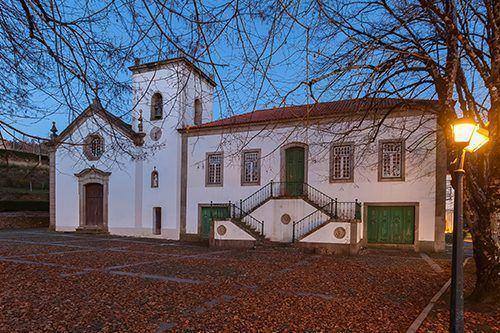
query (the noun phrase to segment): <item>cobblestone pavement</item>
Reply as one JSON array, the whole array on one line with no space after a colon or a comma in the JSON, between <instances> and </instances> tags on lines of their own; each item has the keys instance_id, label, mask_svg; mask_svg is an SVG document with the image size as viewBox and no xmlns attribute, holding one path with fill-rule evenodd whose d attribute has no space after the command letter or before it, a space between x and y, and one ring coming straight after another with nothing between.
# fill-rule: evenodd
<instances>
[{"instance_id":1,"label":"cobblestone pavement","mask_svg":"<svg viewBox=\"0 0 500 333\"><path fill-rule=\"evenodd\" d=\"M192 332L257 332L296 331L361 332L404 332L449 277L449 261L444 256L431 259L442 269L431 266L428 260L413 252L364 250L360 256L346 257L306 254L291 248L260 248L248 250L224 250L173 241L138 238L59 233L31 229L15 231L0 231L0 332L165 332L169 331Z\"/></svg>"}]
</instances>

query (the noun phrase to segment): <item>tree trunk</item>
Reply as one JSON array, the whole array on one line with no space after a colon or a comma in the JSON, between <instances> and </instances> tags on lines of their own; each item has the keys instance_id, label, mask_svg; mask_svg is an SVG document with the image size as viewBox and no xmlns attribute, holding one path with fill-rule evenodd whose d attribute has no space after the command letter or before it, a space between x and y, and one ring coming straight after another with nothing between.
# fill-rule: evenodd
<instances>
[{"instance_id":1,"label":"tree trunk","mask_svg":"<svg viewBox=\"0 0 500 333\"><path fill-rule=\"evenodd\" d=\"M494 128L488 150L483 156L470 156L470 170L468 170L467 184L469 188L466 202L468 214L467 218L471 223L476 271L476 285L473 293L470 297L471 301L482 302L496 302L500 305L500 148L499 139Z\"/></svg>"},{"instance_id":2,"label":"tree trunk","mask_svg":"<svg viewBox=\"0 0 500 333\"><path fill-rule=\"evenodd\" d=\"M479 212L478 218L474 223L472 230L474 253L474 258L476 266L476 285L470 299L477 302L492 302L500 305L500 250L498 242L498 227L500 223L500 206L497 199L497 206L494 211L486 212ZM500 192L500 180L496 179L496 190Z\"/></svg>"}]
</instances>

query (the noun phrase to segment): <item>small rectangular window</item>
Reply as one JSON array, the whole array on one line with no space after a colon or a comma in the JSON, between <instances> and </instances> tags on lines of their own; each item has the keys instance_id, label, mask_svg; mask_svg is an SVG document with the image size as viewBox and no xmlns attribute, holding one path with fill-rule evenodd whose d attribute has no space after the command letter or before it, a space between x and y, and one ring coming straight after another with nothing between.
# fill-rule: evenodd
<instances>
[{"instance_id":1,"label":"small rectangular window","mask_svg":"<svg viewBox=\"0 0 500 333\"><path fill-rule=\"evenodd\" d=\"M243 152L242 157L242 176L241 180L242 185L260 185L260 150L252 150Z\"/></svg>"},{"instance_id":2,"label":"small rectangular window","mask_svg":"<svg viewBox=\"0 0 500 333\"><path fill-rule=\"evenodd\" d=\"M222 186L223 176L223 153L209 153L207 155L206 178L206 186Z\"/></svg>"},{"instance_id":3,"label":"small rectangular window","mask_svg":"<svg viewBox=\"0 0 500 333\"><path fill-rule=\"evenodd\" d=\"M354 161L354 148L353 144L341 144L332 146L331 150L330 167L330 182L348 182L353 181Z\"/></svg>"},{"instance_id":4,"label":"small rectangular window","mask_svg":"<svg viewBox=\"0 0 500 333\"><path fill-rule=\"evenodd\" d=\"M379 142L379 180L404 180L404 166L405 162L404 157L404 142L400 140L384 140Z\"/></svg>"}]
</instances>

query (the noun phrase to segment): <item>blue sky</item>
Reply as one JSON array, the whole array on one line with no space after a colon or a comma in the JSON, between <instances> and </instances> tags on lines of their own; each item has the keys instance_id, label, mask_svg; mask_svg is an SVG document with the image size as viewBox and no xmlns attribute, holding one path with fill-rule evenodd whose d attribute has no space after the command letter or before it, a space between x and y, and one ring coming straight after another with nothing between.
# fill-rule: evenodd
<instances>
[{"instance_id":1,"label":"blue sky","mask_svg":"<svg viewBox=\"0 0 500 333\"><path fill-rule=\"evenodd\" d=\"M179 18L181 14L191 18L193 14L192 1L187 1L184 8L172 8L172 12L181 12L177 14L158 16L161 20L156 26L149 15L164 12L159 8L152 7L146 10L143 2L137 0L133 5L134 16L130 15L128 8L117 6L115 14L99 16L99 21L90 23L85 33L98 44L108 42L122 47L115 53L103 51L99 45L91 45L83 54L86 59L90 54L93 58L87 64L89 81L99 83L99 95L107 110L129 122L132 105L130 89L131 79L128 67L133 64L134 57L156 59L161 51L160 59L177 56L179 47L203 62L212 59L218 74L214 111L216 119L256 109L283 105L312 103L308 90L301 82L320 76L338 68L342 69L343 61L349 61L348 56L337 63L336 47L347 38L329 30L308 1L291 3L296 13L293 19L284 11L266 6L266 2L250 2L249 8L240 9L237 19L232 19L234 7L224 5L223 1L206 1L207 8L201 10L203 20L218 22L212 26L204 26L204 36L200 35L193 23ZM91 101L93 94L85 94L85 88L74 78L67 86L57 86L57 82L46 88L47 92L30 88L29 93L33 108L39 109L35 117L12 117L11 123L30 134L47 137L53 120L61 132ZM332 75L321 81L312 88L319 101L363 97L357 87L349 89L345 85L354 83L359 77L350 73L338 80ZM88 10L93 11L108 4L96 0L86 0L84 8L78 0L61 0L67 7L68 17L73 18ZM411 97L436 98L431 84L429 90L416 93ZM402 77L399 85L420 79L417 75ZM56 78L59 73L53 68L47 68L47 75ZM18 113L32 115L33 110L21 108ZM381 61L376 56L366 61ZM381 52L381 60L387 56ZM398 89L397 84L389 89ZM205 47L207 39L210 48ZM141 30L131 28L141 26ZM118 0L114 4L122 3Z\"/></svg>"},{"instance_id":2,"label":"blue sky","mask_svg":"<svg viewBox=\"0 0 500 333\"><path fill-rule=\"evenodd\" d=\"M248 37L255 45L248 45L244 51L237 37L228 30L224 38L219 38L210 48L210 55L216 66L219 77L213 114L218 118L251 111L255 108L260 108L281 105L284 95L306 78L305 61L303 54L300 50L304 48L304 31L301 27L289 22L282 22L283 30L276 34L272 43L260 44L261 40L267 37L270 28L269 21L245 19L246 28L250 31ZM46 92L31 88L29 94L33 107L39 109L34 117L25 118L23 114L33 114L32 110L18 110L22 117L11 117L10 122L21 130L33 135L44 137L48 136L52 121L56 122L59 131L63 130L75 116L88 105L88 98L84 96L82 86L73 81L71 102L71 110L62 99L62 93L57 86L49 88L50 97ZM131 74L127 67L132 65L134 57L145 57L156 58L160 49L164 53L177 54L175 47L165 41L157 29L151 29L143 40L130 50L126 57L107 58L101 65L105 68L109 65L109 72L122 84L131 84ZM102 36L103 41L110 40L121 45L131 45L137 38L137 34L130 32L131 23L128 16L120 19L111 17L103 20L101 25L96 25L94 34ZM132 106L131 92L121 87L118 102L107 107L108 111L122 117L126 121L130 121L130 113ZM176 39L188 50L190 46L189 26L173 18L170 23L179 31L179 36L169 36ZM286 104L301 104L307 102L307 93L305 87L300 87L286 97ZM103 101L111 100L110 96L115 98L117 88L105 83L100 86L100 94ZM204 61L209 61L208 53L203 49L194 52ZM68 12L79 11L73 6L79 4L70 0ZM48 70L48 75L56 76L58 72ZM147 22L148 17L145 13L141 22ZM229 10L219 16L231 15ZM248 60L243 60L244 55L249 56ZM141 8L135 9L139 12L144 13ZM108 24L114 20L116 24ZM97 1L94 6L100 6ZM170 57L166 55L159 58ZM272 57L267 56L272 52ZM213 67L208 70L213 72Z\"/></svg>"}]
</instances>

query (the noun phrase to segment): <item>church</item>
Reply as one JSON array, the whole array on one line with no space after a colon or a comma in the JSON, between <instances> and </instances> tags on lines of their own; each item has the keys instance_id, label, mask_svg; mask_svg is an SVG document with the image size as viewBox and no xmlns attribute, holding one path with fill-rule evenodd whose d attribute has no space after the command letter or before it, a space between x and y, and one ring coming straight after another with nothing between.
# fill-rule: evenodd
<instances>
[{"instance_id":1,"label":"church","mask_svg":"<svg viewBox=\"0 0 500 333\"><path fill-rule=\"evenodd\" d=\"M211 246L230 247L250 247L260 243L288 243L295 246L343 254L355 254L364 246L394 247L419 251L444 251L446 166L446 154L442 132L436 122L437 101L418 99L351 99L263 109L214 120L213 109L216 84L211 76L185 57L148 63L135 62L132 67L133 109L132 123L128 124L105 109L97 99L57 135L54 127L50 144L50 224L57 231L100 232L115 235L194 241L208 241Z\"/></svg>"}]
</instances>

